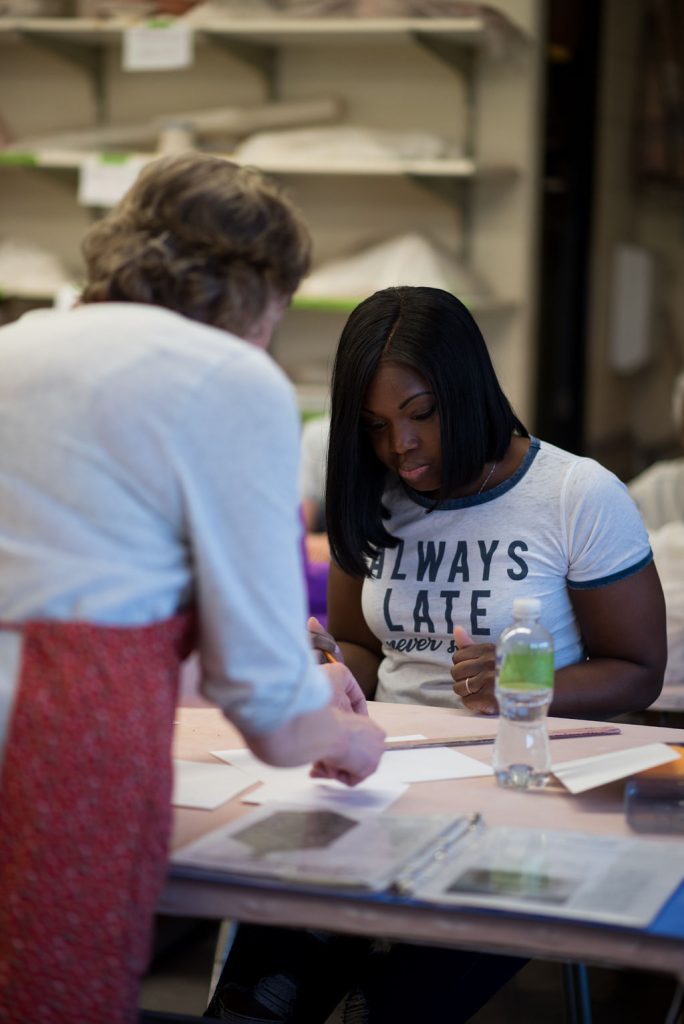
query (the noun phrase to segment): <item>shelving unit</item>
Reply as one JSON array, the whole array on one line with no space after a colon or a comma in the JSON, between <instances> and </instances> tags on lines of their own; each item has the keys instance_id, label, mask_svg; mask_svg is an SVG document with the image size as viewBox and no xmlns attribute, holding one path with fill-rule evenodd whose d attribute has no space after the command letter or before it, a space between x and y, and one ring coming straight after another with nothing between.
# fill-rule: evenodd
<instances>
[{"instance_id":1,"label":"shelving unit","mask_svg":"<svg viewBox=\"0 0 684 1024\"><path fill-rule=\"evenodd\" d=\"M473 177L477 173L495 175L515 174L514 169L501 167L477 171L474 162L467 158L458 159L392 160L361 161L351 158L343 163L333 164L323 159L317 162L301 159L294 160L276 159L260 162L261 169L269 174L282 175L305 175L326 176L343 174L357 176L403 176L466 179ZM18 166L39 167L47 169L69 169L78 171L83 163L83 153L72 150L42 149L27 151L16 150L0 151L0 166ZM129 159L154 159L150 153L131 151L125 154ZM229 151L222 154L228 158L233 157Z\"/></svg>"},{"instance_id":2,"label":"shelving unit","mask_svg":"<svg viewBox=\"0 0 684 1024\"><path fill-rule=\"evenodd\" d=\"M394 41L408 34L424 35L455 43L460 47L481 47L489 44L494 32L481 16L453 18L343 18L339 17L317 18L234 18L230 20L205 22L193 17L185 19L198 35L247 41L259 47L278 47L286 43L319 43L335 39L341 41L372 45L378 42ZM1 33L30 36L51 36L89 45L99 44L111 41L118 42L122 32L137 22L130 18L113 18L106 21L94 18L36 17L4 17L0 26ZM511 23L503 29L506 33L521 31ZM504 12L509 5L499 5Z\"/></svg>"},{"instance_id":3,"label":"shelving unit","mask_svg":"<svg viewBox=\"0 0 684 1024\"><path fill-rule=\"evenodd\" d=\"M534 369L531 353L535 299L536 163L540 49L540 0L507 0L498 6L508 20L495 24L483 18L242 19L193 25L195 56L193 67L174 72L124 72L121 67L121 41L131 22L68 18L4 19L0 22L0 116L12 141L12 150L0 150L0 235L39 244L58 255L74 276L79 275L79 237L96 212L78 205L76 184L85 152L50 146L27 150L21 140L41 135L140 122L166 114L223 106L255 105L277 99L293 101L331 96L343 99L345 124L392 131L421 131L440 134L458 154L443 158L363 160L351 153L343 160L273 159L259 163L263 170L281 179L311 225L316 260L322 263L407 231L422 232L480 274L490 287L484 293L467 298L484 331L505 386L521 416L528 419ZM295 299L275 342L274 355L300 385L302 404L309 409L324 404L330 360L344 319L357 296L319 300ZM119 158L150 159L154 154L136 151Z\"/></svg>"}]
</instances>

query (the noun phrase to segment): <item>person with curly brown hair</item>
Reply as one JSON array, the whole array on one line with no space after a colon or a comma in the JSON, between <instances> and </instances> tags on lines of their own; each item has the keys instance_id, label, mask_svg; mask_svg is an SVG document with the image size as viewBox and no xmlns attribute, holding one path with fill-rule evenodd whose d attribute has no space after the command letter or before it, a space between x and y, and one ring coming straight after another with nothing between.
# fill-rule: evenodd
<instances>
[{"instance_id":1,"label":"person with curly brown hair","mask_svg":"<svg viewBox=\"0 0 684 1024\"><path fill-rule=\"evenodd\" d=\"M88 277L79 306L67 312L36 310L0 330L0 858L0 1018L7 1024L129 1023L136 1019L138 984L147 962L152 917L165 872L170 814L172 728L180 662L195 646L199 650L202 694L221 707L256 755L274 765L314 764L313 773L355 784L376 769L385 735L368 717L359 688L344 665L317 666L307 638L297 479L299 420L292 387L263 349L309 263L309 235L289 200L257 172L211 156L186 154L151 163L117 207L89 231L83 244Z\"/></svg>"}]
</instances>

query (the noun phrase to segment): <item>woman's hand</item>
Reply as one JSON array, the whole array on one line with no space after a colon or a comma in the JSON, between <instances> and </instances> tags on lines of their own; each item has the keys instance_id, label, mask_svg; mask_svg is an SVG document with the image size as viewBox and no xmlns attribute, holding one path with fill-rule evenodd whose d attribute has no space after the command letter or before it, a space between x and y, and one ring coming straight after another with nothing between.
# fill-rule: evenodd
<instances>
[{"instance_id":1,"label":"woman's hand","mask_svg":"<svg viewBox=\"0 0 684 1024\"><path fill-rule=\"evenodd\" d=\"M313 763L310 773L314 778L336 779L350 786L356 785L375 771L384 752L385 732L369 717L344 711L327 704L313 712L303 713L272 732L254 736L243 734L249 749L259 758L267 763L281 767L291 767L308 763Z\"/></svg>"},{"instance_id":2,"label":"woman's hand","mask_svg":"<svg viewBox=\"0 0 684 1024\"><path fill-rule=\"evenodd\" d=\"M322 667L331 684L332 692L331 706L340 710L353 712L360 715L369 716L365 697L361 688L350 670L343 663L337 664L327 664Z\"/></svg>"},{"instance_id":3,"label":"woman's hand","mask_svg":"<svg viewBox=\"0 0 684 1024\"><path fill-rule=\"evenodd\" d=\"M492 644L475 644L466 631L458 626L454 630L454 639L458 648L452 656L453 667L451 671L454 692L461 698L466 708L475 712L492 715L499 713L495 693L496 647Z\"/></svg>"},{"instance_id":4,"label":"woman's hand","mask_svg":"<svg viewBox=\"0 0 684 1024\"><path fill-rule=\"evenodd\" d=\"M385 732L369 718L365 718L334 711L343 729L341 749L315 762L310 771L310 777L321 779L335 779L349 786L353 786L362 781L375 771L383 754L385 745Z\"/></svg>"},{"instance_id":5,"label":"woman's hand","mask_svg":"<svg viewBox=\"0 0 684 1024\"><path fill-rule=\"evenodd\" d=\"M318 659L320 663L325 664L329 661L323 652L327 652L332 655L336 662L344 663L344 659L341 651L334 638L321 624L316 618L312 616L308 619L307 624L311 645L314 650L318 655Z\"/></svg>"}]
</instances>

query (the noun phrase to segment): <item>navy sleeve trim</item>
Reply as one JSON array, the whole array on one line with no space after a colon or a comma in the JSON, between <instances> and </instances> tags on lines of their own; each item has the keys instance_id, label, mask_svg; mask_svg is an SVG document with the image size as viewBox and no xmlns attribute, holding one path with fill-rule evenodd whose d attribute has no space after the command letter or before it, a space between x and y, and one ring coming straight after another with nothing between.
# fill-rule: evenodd
<instances>
[{"instance_id":1,"label":"navy sleeve trim","mask_svg":"<svg viewBox=\"0 0 684 1024\"><path fill-rule=\"evenodd\" d=\"M568 579L566 582L569 589L578 590L594 589L612 584L635 574L639 572L653 561L653 552L649 549L648 555L642 560L630 567L609 576L594 580L582 582L574 582Z\"/></svg>"}]
</instances>

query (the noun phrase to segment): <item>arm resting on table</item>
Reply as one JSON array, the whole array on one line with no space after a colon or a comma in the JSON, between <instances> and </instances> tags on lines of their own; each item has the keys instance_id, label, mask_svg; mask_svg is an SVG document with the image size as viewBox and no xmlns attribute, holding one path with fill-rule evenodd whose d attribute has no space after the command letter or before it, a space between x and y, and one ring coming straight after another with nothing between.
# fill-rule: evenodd
<instances>
[{"instance_id":1,"label":"arm resting on table","mask_svg":"<svg viewBox=\"0 0 684 1024\"><path fill-rule=\"evenodd\" d=\"M588 660L559 670L556 674L554 699L551 706L551 714L563 717L605 717L644 709L654 701L661 691L667 655L664 600L660 583L654 563L633 575L610 585L584 590L568 590L582 635Z\"/></svg>"}]
</instances>

